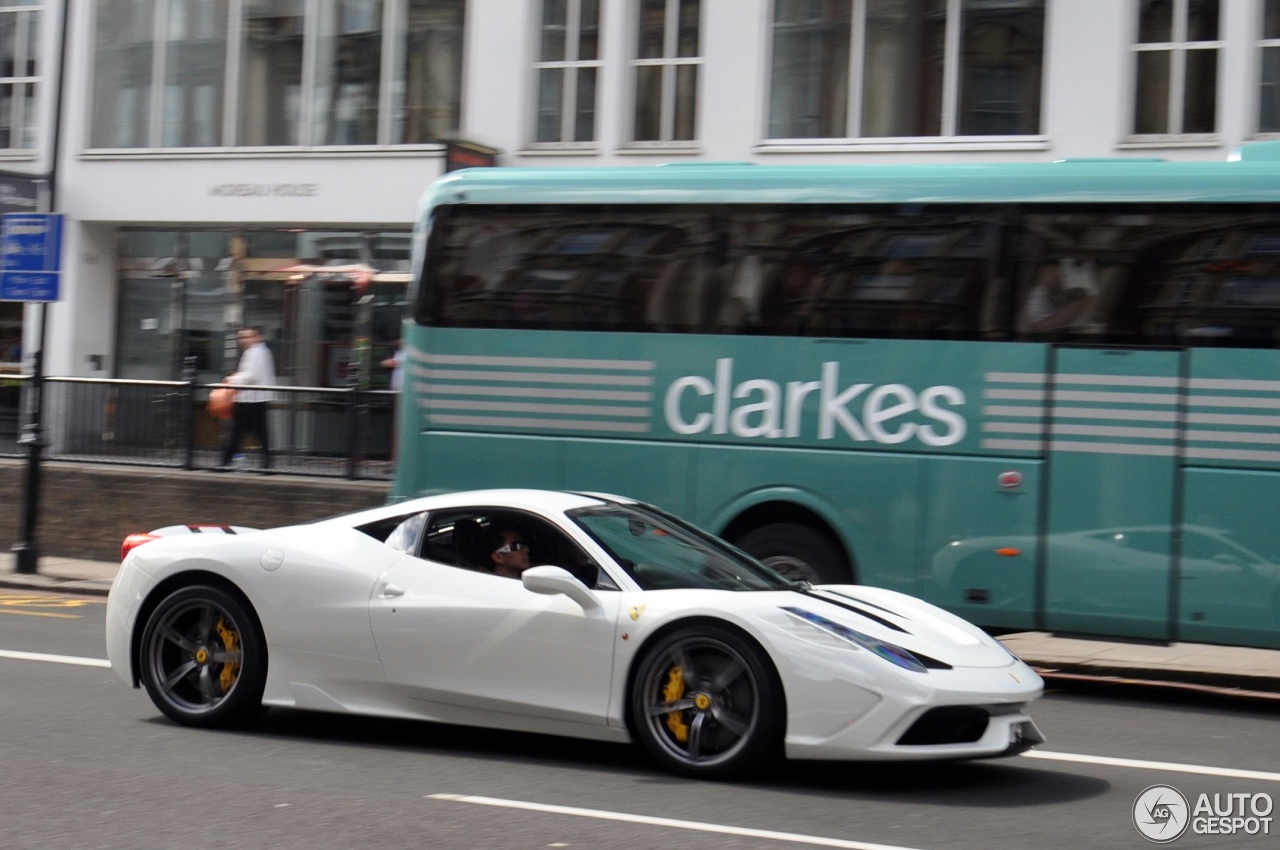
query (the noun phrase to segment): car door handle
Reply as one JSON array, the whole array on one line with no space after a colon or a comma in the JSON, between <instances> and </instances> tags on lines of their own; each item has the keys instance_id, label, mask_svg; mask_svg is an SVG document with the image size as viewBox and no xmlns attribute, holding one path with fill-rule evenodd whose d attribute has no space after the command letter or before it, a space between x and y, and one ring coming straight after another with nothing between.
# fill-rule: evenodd
<instances>
[{"instance_id":1,"label":"car door handle","mask_svg":"<svg viewBox=\"0 0 1280 850\"><path fill-rule=\"evenodd\" d=\"M380 595L383 598L393 598L403 596L405 592L404 588L393 584L385 584L381 590Z\"/></svg>"}]
</instances>

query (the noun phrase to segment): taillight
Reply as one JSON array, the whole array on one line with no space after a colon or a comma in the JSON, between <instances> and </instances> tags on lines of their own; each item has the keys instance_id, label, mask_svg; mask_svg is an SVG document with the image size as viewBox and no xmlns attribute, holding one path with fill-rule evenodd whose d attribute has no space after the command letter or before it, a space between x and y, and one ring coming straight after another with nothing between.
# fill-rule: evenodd
<instances>
[{"instance_id":1,"label":"taillight","mask_svg":"<svg viewBox=\"0 0 1280 850\"><path fill-rule=\"evenodd\" d=\"M121 560L122 562L131 550L144 543L159 538L159 535L147 533L134 533L127 536L122 543L121 552Z\"/></svg>"}]
</instances>

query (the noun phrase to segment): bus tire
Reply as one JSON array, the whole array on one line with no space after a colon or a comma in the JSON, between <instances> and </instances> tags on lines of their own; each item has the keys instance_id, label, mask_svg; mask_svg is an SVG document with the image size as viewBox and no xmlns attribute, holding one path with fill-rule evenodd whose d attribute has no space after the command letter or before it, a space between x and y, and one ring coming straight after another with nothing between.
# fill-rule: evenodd
<instances>
[{"instance_id":1,"label":"bus tire","mask_svg":"<svg viewBox=\"0 0 1280 850\"><path fill-rule=\"evenodd\" d=\"M814 584L851 583L853 579L849 561L840 546L830 535L805 525L793 523L776 523L759 527L746 532L735 540L735 545L789 578L804 580Z\"/></svg>"}]
</instances>

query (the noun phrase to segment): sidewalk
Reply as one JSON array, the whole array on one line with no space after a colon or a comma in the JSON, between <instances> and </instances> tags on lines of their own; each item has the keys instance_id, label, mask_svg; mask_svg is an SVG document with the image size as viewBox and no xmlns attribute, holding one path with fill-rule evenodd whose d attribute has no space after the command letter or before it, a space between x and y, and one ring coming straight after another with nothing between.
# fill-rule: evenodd
<instances>
[{"instance_id":1,"label":"sidewalk","mask_svg":"<svg viewBox=\"0 0 1280 850\"><path fill-rule=\"evenodd\" d=\"M1028 632L1005 635L1000 640L1048 679L1076 679L1099 682L1154 685L1221 692L1280 700L1280 650L1272 650L1185 643L1163 645L1068 637L1042 632ZM54 557L40 557L37 575L15 573L13 553L0 553L0 588L47 591L76 594L107 595L119 564Z\"/></svg>"}]
</instances>

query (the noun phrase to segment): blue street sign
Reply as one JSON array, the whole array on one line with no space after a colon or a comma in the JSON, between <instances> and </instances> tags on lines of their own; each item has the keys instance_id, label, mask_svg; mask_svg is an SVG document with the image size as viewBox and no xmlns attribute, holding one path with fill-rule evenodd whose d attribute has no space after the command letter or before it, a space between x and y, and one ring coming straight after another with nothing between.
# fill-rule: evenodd
<instances>
[{"instance_id":1,"label":"blue street sign","mask_svg":"<svg viewBox=\"0 0 1280 850\"><path fill-rule=\"evenodd\" d=\"M0 266L0 301L50 302L59 300L62 219L62 214L42 214L12 213L3 215L3 235L0 244L2 259Z\"/></svg>"}]
</instances>

